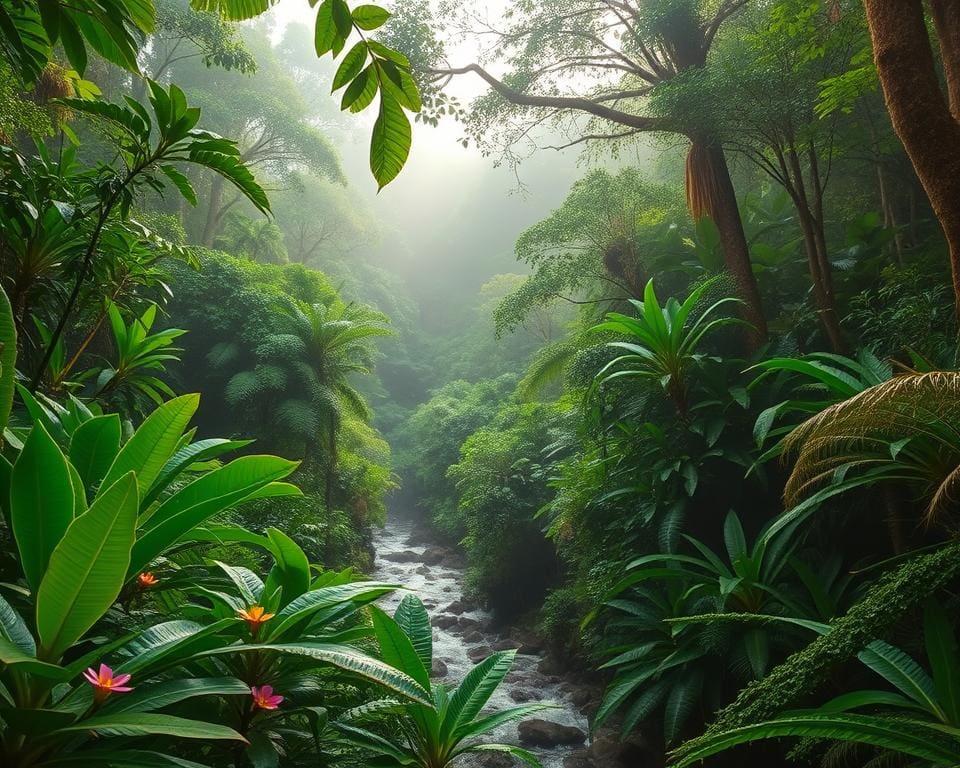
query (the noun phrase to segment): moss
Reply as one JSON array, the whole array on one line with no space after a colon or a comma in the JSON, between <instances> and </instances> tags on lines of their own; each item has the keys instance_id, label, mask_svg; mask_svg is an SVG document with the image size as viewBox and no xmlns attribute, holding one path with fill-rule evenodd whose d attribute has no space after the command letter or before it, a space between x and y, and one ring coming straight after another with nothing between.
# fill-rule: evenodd
<instances>
[{"instance_id":1,"label":"moss","mask_svg":"<svg viewBox=\"0 0 960 768\"><path fill-rule=\"evenodd\" d=\"M928 596L941 590L960 574L960 542L954 542L934 553L915 556L877 582L860 602L843 617L833 622L832 630L789 658L766 677L744 688L733 703L720 711L704 736L713 736L720 732L769 719L781 711L791 706L826 682L835 666L851 659L872 641L883 637L892 626L901 620ZM676 754L681 754L697 745L700 739L695 739L679 749Z\"/></svg>"}]
</instances>

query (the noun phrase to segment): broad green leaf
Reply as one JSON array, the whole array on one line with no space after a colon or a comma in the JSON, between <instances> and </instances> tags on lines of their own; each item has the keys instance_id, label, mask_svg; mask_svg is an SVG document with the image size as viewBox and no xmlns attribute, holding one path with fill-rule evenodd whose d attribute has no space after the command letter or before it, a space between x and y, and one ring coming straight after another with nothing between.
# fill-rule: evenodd
<instances>
[{"instance_id":1,"label":"broad green leaf","mask_svg":"<svg viewBox=\"0 0 960 768\"><path fill-rule=\"evenodd\" d=\"M241 735L232 729L218 724L155 713L119 713L115 714L105 714L82 720L76 724L61 728L50 735L92 732L101 736L134 736L163 735L181 738L208 740L227 740L246 741Z\"/></svg>"},{"instance_id":2,"label":"broad green leaf","mask_svg":"<svg viewBox=\"0 0 960 768\"><path fill-rule=\"evenodd\" d=\"M950 723L960 723L960 652L951 623L945 611L940 603L931 598L927 600L924 606L923 624L926 653L930 662L934 686L938 702L945 712Z\"/></svg>"},{"instance_id":3,"label":"broad green leaf","mask_svg":"<svg viewBox=\"0 0 960 768\"><path fill-rule=\"evenodd\" d=\"M357 26L366 31L371 31L383 26L390 17L391 14L385 9L376 5L370 4L360 5L353 9L352 15L353 21Z\"/></svg>"},{"instance_id":4,"label":"broad green leaf","mask_svg":"<svg viewBox=\"0 0 960 768\"><path fill-rule=\"evenodd\" d=\"M103 484L108 487L127 472L135 471L139 486L145 491L149 489L178 446L180 438L197 409L200 395L188 394L169 401L152 412L120 451L103 480Z\"/></svg>"},{"instance_id":5,"label":"broad green leaf","mask_svg":"<svg viewBox=\"0 0 960 768\"><path fill-rule=\"evenodd\" d=\"M352 81L363 71L367 58L367 45L362 41L355 44L343 58L333 79L332 86L332 92L335 92Z\"/></svg>"},{"instance_id":6,"label":"broad green leaf","mask_svg":"<svg viewBox=\"0 0 960 768\"><path fill-rule=\"evenodd\" d=\"M297 598L283 608L266 628L265 639L276 640L319 611L333 606L350 603L352 608L368 603L397 589L398 585L375 582L358 582L320 588L306 593Z\"/></svg>"},{"instance_id":7,"label":"broad green leaf","mask_svg":"<svg viewBox=\"0 0 960 768\"><path fill-rule=\"evenodd\" d=\"M395 612L394 619L410 640L425 669L429 671L432 667L433 650L432 645L432 627L428 613L422 602L414 595L407 595L402 599Z\"/></svg>"},{"instance_id":8,"label":"broad green leaf","mask_svg":"<svg viewBox=\"0 0 960 768\"><path fill-rule=\"evenodd\" d=\"M276 528L267 528L266 533L272 545L272 550L275 560L276 582L282 587L281 606L284 606L309 590L311 581L309 560L301 548L288 536Z\"/></svg>"},{"instance_id":9,"label":"broad green leaf","mask_svg":"<svg viewBox=\"0 0 960 768\"><path fill-rule=\"evenodd\" d=\"M23 570L29 587L36 595L52 554L74 517L74 490L66 460L59 448L41 423L37 423L30 432L25 444L12 469L10 489L10 516Z\"/></svg>"},{"instance_id":10,"label":"broad green leaf","mask_svg":"<svg viewBox=\"0 0 960 768\"><path fill-rule=\"evenodd\" d=\"M381 90L379 113L373 129L370 152L370 166L380 190L396 177L402 169L408 157L412 140L412 132L409 120L398 100L389 91Z\"/></svg>"},{"instance_id":11,"label":"broad green leaf","mask_svg":"<svg viewBox=\"0 0 960 768\"><path fill-rule=\"evenodd\" d=\"M430 691L430 673L421 660L413 646L410 639L398 624L379 608L372 605L369 609L372 617L374 632L379 645L381 658L387 663L409 675L426 690Z\"/></svg>"},{"instance_id":12,"label":"broad green leaf","mask_svg":"<svg viewBox=\"0 0 960 768\"><path fill-rule=\"evenodd\" d=\"M138 505L137 482L132 472L124 476L97 498L86 513L74 520L53 552L37 596L37 629L41 642L40 656L45 659L56 659L98 621L116 599L124 582L135 533Z\"/></svg>"},{"instance_id":13,"label":"broad green leaf","mask_svg":"<svg viewBox=\"0 0 960 768\"><path fill-rule=\"evenodd\" d=\"M260 653L266 651L310 658L360 676L417 703L433 709L433 702L428 692L408 675L351 647L331 644L300 642L302 643L270 643L247 645L237 645L212 649L200 655L209 656L251 652Z\"/></svg>"},{"instance_id":14,"label":"broad green leaf","mask_svg":"<svg viewBox=\"0 0 960 768\"><path fill-rule=\"evenodd\" d=\"M943 743L936 729L929 723L904 718L888 719L868 715L803 713L729 730L698 740L675 757L672 764L680 768L700 763L711 756L740 745L763 739L794 737L859 743L897 752L939 765L957 765L960 761L960 747L951 747Z\"/></svg>"},{"instance_id":15,"label":"broad green leaf","mask_svg":"<svg viewBox=\"0 0 960 768\"><path fill-rule=\"evenodd\" d=\"M87 490L92 491L101 482L120 450L121 424L119 416L115 414L93 417L80 425L74 432L71 438L69 451L70 461L77 470Z\"/></svg>"},{"instance_id":16,"label":"broad green leaf","mask_svg":"<svg viewBox=\"0 0 960 768\"><path fill-rule=\"evenodd\" d=\"M190 678L166 681L158 684L148 684L142 687L136 687L134 691L126 695L112 697L103 713L136 712L145 712L154 711L190 698L202 696L250 695L250 686L237 678Z\"/></svg>"},{"instance_id":17,"label":"broad green leaf","mask_svg":"<svg viewBox=\"0 0 960 768\"><path fill-rule=\"evenodd\" d=\"M243 501L271 482L287 476L297 467L299 463L272 456L253 455L241 457L218 469L201 476L164 501L144 524L144 530L134 546L128 577L132 578L169 547L186 537L192 529L219 513Z\"/></svg>"},{"instance_id":18,"label":"broad green leaf","mask_svg":"<svg viewBox=\"0 0 960 768\"><path fill-rule=\"evenodd\" d=\"M9 603L0 594L0 638L4 638L26 654L33 657L36 653L36 648L34 639L23 619Z\"/></svg>"},{"instance_id":19,"label":"broad green leaf","mask_svg":"<svg viewBox=\"0 0 960 768\"><path fill-rule=\"evenodd\" d=\"M516 651L508 651L493 654L472 669L453 693L443 724L441 738L446 739L470 722L477 716L512 667Z\"/></svg>"}]
</instances>

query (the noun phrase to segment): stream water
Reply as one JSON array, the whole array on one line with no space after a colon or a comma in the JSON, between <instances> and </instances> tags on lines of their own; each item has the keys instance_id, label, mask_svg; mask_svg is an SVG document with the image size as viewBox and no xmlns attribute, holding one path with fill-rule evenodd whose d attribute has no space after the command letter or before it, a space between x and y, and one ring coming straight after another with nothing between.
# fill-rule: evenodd
<instances>
[{"instance_id":1,"label":"stream water","mask_svg":"<svg viewBox=\"0 0 960 768\"><path fill-rule=\"evenodd\" d=\"M528 642L502 636L491 629L490 614L469 604L463 605L463 570L449 558L440 564L426 565L421 558L429 548L412 542L413 526L405 521L390 521L387 528L376 534L374 543L377 553L375 576L378 580L398 583L415 592L429 610L434 622L434 659L446 666L446 675L436 677L451 686L459 682L473 665L470 656L472 650L475 658L485 651L520 647L513 669L490 701L490 707L499 709L514 706L519 702L552 702L558 707L531 716L589 733L587 720L571 699L572 686L561 677L545 673L540 666L543 659ZM563 768L564 760L583 748L583 743L546 748L524 745L538 756L545 768ZM519 744L518 725L514 723L495 731L490 741ZM492 754L471 764L475 766L517 765L516 761ZM383 608L392 610L402 597L403 593L386 598ZM463 768L472 765L466 760L462 761Z\"/></svg>"}]
</instances>

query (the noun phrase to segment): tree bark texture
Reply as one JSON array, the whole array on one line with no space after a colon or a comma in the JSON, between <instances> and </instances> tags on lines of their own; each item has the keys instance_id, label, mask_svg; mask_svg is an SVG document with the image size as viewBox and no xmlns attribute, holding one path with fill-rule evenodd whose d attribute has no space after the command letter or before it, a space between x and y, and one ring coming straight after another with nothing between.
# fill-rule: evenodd
<instances>
[{"instance_id":1,"label":"tree bark texture","mask_svg":"<svg viewBox=\"0 0 960 768\"><path fill-rule=\"evenodd\" d=\"M873 44L875 62L894 129L902 142L941 224L949 247L956 307L960 317L960 0L930 0L931 12L938 35L947 83L947 95L943 91L939 83L932 44L928 33L922 0L864 0Z\"/></svg>"}]
</instances>

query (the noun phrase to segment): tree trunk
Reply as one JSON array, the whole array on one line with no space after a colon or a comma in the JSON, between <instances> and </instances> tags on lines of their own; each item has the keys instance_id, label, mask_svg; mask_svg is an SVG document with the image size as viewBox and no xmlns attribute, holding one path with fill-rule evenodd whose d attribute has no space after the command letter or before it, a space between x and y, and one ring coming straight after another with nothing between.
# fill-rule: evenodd
<instances>
[{"instance_id":1,"label":"tree trunk","mask_svg":"<svg viewBox=\"0 0 960 768\"><path fill-rule=\"evenodd\" d=\"M938 31L950 98L949 103L939 84L931 43L927 30L922 0L865 0L868 23L873 43L875 62L894 129L904 145L943 229L949 248L957 313L960 317L960 0L932 0L933 18Z\"/></svg>"},{"instance_id":2,"label":"tree trunk","mask_svg":"<svg viewBox=\"0 0 960 768\"><path fill-rule=\"evenodd\" d=\"M695 221L707 215L713 220L719 232L724 253L726 269L737 283L739 295L743 302L742 317L754 327L748 338L750 349L756 348L767 336L767 326L759 291L750 260L748 247L733 186L724 152L718 142L692 139L686 162L686 189L688 206Z\"/></svg>"},{"instance_id":3,"label":"tree trunk","mask_svg":"<svg viewBox=\"0 0 960 768\"><path fill-rule=\"evenodd\" d=\"M326 567L333 567L333 529L335 518L333 507L333 492L336 475L337 458L336 431L336 422L331 418L329 427L330 431L329 438L329 448L325 470L324 496L327 518L324 559Z\"/></svg>"},{"instance_id":4,"label":"tree trunk","mask_svg":"<svg viewBox=\"0 0 960 768\"><path fill-rule=\"evenodd\" d=\"M205 223L201 239L201 244L206 247L211 247L218 228L221 216L224 185L224 181L223 177L219 175L215 175L212 179L209 198L209 205Z\"/></svg>"}]
</instances>

